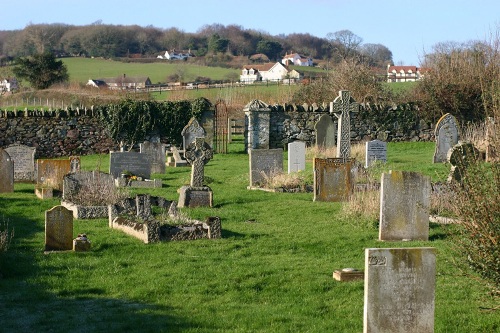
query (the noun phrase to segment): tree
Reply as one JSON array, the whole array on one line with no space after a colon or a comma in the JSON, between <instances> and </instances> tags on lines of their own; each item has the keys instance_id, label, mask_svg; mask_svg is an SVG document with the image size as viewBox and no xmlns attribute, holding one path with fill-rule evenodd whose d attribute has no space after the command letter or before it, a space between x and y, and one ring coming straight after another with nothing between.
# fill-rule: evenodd
<instances>
[{"instance_id":1,"label":"tree","mask_svg":"<svg viewBox=\"0 0 500 333\"><path fill-rule=\"evenodd\" d=\"M21 79L25 79L36 89L45 89L55 83L67 81L69 78L66 67L62 61L56 59L52 53L43 53L39 54L36 54L31 57L17 59L15 67L13 69L14 74Z\"/></svg>"},{"instance_id":2,"label":"tree","mask_svg":"<svg viewBox=\"0 0 500 333\"><path fill-rule=\"evenodd\" d=\"M215 33L210 38L208 42L208 47L209 51L214 52L212 53L224 52L226 51L229 44L229 40L224 38L221 38L219 34Z\"/></svg>"},{"instance_id":3,"label":"tree","mask_svg":"<svg viewBox=\"0 0 500 333\"><path fill-rule=\"evenodd\" d=\"M269 40L262 39L264 40L260 40L257 44L256 52L258 53L262 53L269 57L271 59L276 60L283 49L282 45L278 42Z\"/></svg>"},{"instance_id":4,"label":"tree","mask_svg":"<svg viewBox=\"0 0 500 333\"><path fill-rule=\"evenodd\" d=\"M384 68L388 63L392 63L392 52L385 46L381 44L372 44L368 43L361 46L360 49L361 54L365 62L369 65L375 67L379 67Z\"/></svg>"},{"instance_id":5,"label":"tree","mask_svg":"<svg viewBox=\"0 0 500 333\"><path fill-rule=\"evenodd\" d=\"M349 30L341 30L334 33L328 33L326 37L331 45L334 59L339 58L342 60L346 60L353 57L358 53L358 49L362 42L362 38L356 35Z\"/></svg>"}]
</instances>

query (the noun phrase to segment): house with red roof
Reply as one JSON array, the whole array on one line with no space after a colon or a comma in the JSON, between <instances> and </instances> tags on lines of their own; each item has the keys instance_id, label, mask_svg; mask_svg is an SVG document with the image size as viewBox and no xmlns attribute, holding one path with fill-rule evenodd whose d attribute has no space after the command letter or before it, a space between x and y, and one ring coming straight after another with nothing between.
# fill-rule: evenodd
<instances>
[{"instance_id":1,"label":"house with red roof","mask_svg":"<svg viewBox=\"0 0 500 333\"><path fill-rule=\"evenodd\" d=\"M387 82L412 82L417 81L422 79L426 70L415 66L392 66L388 63L387 70Z\"/></svg>"}]
</instances>

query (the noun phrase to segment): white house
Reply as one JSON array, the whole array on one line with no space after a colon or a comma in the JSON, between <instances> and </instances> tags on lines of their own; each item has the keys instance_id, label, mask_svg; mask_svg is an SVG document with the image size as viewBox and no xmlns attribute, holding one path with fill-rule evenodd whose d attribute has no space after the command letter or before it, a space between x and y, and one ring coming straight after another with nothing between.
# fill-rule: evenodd
<instances>
[{"instance_id":1,"label":"white house","mask_svg":"<svg viewBox=\"0 0 500 333\"><path fill-rule=\"evenodd\" d=\"M412 82L417 81L423 78L423 74L427 71L425 69L419 68L415 66L392 66L388 63L387 70L387 82Z\"/></svg>"},{"instance_id":2,"label":"white house","mask_svg":"<svg viewBox=\"0 0 500 333\"><path fill-rule=\"evenodd\" d=\"M289 54L285 54L285 55L282 59L282 63L285 65L294 64L292 65L303 66L313 66L313 60L312 58L303 56L297 53L293 53Z\"/></svg>"},{"instance_id":3,"label":"white house","mask_svg":"<svg viewBox=\"0 0 500 333\"><path fill-rule=\"evenodd\" d=\"M151 80L147 77L129 77L124 74L123 76L113 77L115 78L110 78L92 79L87 82L87 85L90 86L102 88L106 87L110 89L118 90L123 89L142 89L146 88L152 84Z\"/></svg>"},{"instance_id":4,"label":"white house","mask_svg":"<svg viewBox=\"0 0 500 333\"><path fill-rule=\"evenodd\" d=\"M158 58L160 59L175 60L184 60L190 57L193 57L193 55L190 50L188 51L186 51L176 52L175 49L171 51L164 51L166 52L162 55L158 55L157 59Z\"/></svg>"},{"instance_id":5,"label":"white house","mask_svg":"<svg viewBox=\"0 0 500 333\"><path fill-rule=\"evenodd\" d=\"M6 79L0 80L0 92L11 92L18 89L18 83L16 79L14 78L10 78Z\"/></svg>"},{"instance_id":6,"label":"white house","mask_svg":"<svg viewBox=\"0 0 500 333\"><path fill-rule=\"evenodd\" d=\"M289 69L278 62L274 63L270 63L259 65L254 64L252 65L245 65L242 70L242 74L240 76L240 81L246 83L252 83L258 81L281 81L289 79L299 79L300 75L297 71Z\"/></svg>"}]
</instances>

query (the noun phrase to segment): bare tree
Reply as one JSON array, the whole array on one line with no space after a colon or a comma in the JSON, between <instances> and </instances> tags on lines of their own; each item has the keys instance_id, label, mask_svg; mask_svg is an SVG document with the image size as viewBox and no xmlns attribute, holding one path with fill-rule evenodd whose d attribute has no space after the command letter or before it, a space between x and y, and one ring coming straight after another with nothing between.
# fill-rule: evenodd
<instances>
[{"instance_id":1,"label":"bare tree","mask_svg":"<svg viewBox=\"0 0 500 333\"><path fill-rule=\"evenodd\" d=\"M330 43L333 53L334 58L336 57L340 57L340 59L345 60L352 58L358 53L358 49L362 42L362 38L356 35L349 30L341 30L334 33L328 33L326 37Z\"/></svg>"}]
</instances>

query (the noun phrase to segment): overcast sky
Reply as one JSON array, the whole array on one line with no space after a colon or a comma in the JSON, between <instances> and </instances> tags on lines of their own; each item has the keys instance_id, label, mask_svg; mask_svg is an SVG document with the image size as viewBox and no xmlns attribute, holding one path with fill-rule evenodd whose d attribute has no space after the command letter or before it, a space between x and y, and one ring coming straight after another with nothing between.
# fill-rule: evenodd
<instances>
[{"instance_id":1,"label":"overcast sky","mask_svg":"<svg viewBox=\"0 0 500 333\"><path fill-rule=\"evenodd\" d=\"M186 32L195 32L204 25L218 23L225 25L235 24L244 28L265 31L272 35L298 33L306 33L323 38L329 33L347 29L363 39L363 43L383 44L392 51L394 63L398 64L418 66L423 55L432 51L432 46L438 43L447 41L462 42L473 40L485 40L500 27L500 0L324 0L252 0L248 1L232 0L149 1L127 0L32 0L14 1L3 1L0 7L0 30L14 30L23 29L27 24L62 23L73 25L88 25L99 20L104 24L152 26L165 29L175 27Z\"/></svg>"}]
</instances>

